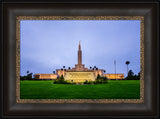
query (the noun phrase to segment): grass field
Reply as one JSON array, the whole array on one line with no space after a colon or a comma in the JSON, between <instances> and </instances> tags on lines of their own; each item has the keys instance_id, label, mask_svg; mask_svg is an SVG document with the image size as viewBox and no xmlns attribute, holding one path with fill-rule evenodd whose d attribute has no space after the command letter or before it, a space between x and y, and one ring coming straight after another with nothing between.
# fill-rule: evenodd
<instances>
[{"instance_id":1,"label":"grass field","mask_svg":"<svg viewBox=\"0 0 160 119\"><path fill-rule=\"evenodd\" d=\"M103 84L87 85L82 85L62 84L53 84L53 81L21 81L20 84L20 98L23 99L139 99L140 97L140 81L138 80L114 80L109 80L107 84Z\"/></svg>"}]
</instances>

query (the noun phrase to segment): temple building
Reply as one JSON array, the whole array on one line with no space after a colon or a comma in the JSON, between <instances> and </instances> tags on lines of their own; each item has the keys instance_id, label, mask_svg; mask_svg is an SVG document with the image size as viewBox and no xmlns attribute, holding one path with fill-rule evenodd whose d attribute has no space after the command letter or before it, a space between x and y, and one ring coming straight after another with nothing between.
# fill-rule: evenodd
<instances>
[{"instance_id":1,"label":"temple building","mask_svg":"<svg viewBox=\"0 0 160 119\"><path fill-rule=\"evenodd\" d=\"M56 69L56 74L36 74L34 75L36 79L55 79L63 75L65 80L68 80L72 82L79 82L90 81L94 81L99 73L100 76L104 76L108 78L109 79L124 79L124 74L104 74L104 70L103 69L99 69L95 67L93 68L90 67L90 69L86 68L84 64L82 64L82 54L81 45L79 41L78 50L78 64L75 64L75 67L66 69Z\"/></svg>"},{"instance_id":2,"label":"temple building","mask_svg":"<svg viewBox=\"0 0 160 119\"><path fill-rule=\"evenodd\" d=\"M36 79L57 79L57 74L36 74L34 75Z\"/></svg>"},{"instance_id":3,"label":"temple building","mask_svg":"<svg viewBox=\"0 0 160 119\"><path fill-rule=\"evenodd\" d=\"M72 72L79 72L80 75L80 71L82 75L82 72L93 72L93 73L96 78L99 73L100 76L104 76L103 75L104 70L102 69L95 69L97 68L90 69L86 68L84 64L82 64L82 54L81 45L79 41L78 50L78 64L76 64L74 65L76 66L71 69L65 69L67 70L61 69L57 69L56 72L58 76L62 76L61 75L65 76L66 74L66 73L70 72L74 73ZM87 78L86 76L85 78Z\"/></svg>"},{"instance_id":4,"label":"temple building","mask_svg":"<svg viewBox=\"0 0 160 119\"><path fill-rule=\"evenodd\" d=\"M117 74L103 74L103 76L107 77L109 79L124 79L124 74L119 74L115 73Z\"/></svg>"}]
</instances>

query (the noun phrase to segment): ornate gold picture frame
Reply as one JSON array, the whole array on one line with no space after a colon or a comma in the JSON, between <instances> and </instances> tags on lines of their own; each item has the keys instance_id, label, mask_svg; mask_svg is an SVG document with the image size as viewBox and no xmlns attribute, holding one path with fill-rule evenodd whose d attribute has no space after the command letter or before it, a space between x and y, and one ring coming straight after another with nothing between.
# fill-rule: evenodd
<instances>
[{"instance_id":1,"label":"ornate gold picture frame","mask_svg":"<svg viewBox=\"0 0 160 119\"><path fill-rule=\"evenodd\" d=\"M16 58L16 73L17 71L16 78L16 99L17 103L144 103L144 16L17 16L16 19ZM140 50L140 89L140 99L20 99L20 20L140 20L140 45L141 43Z\"/></svg>"},{"instance_id":2,"label":"ornate gold picture frame","mask_svg":"<svg viewBox=\"0 0 160 119\"><path fill-rule=\"evenodd\" d=\"M134 117L137 118L141 117L148 118L155 118L159 117L159 38L159 28L157 24L159 24L158 14L159 6L159 1L145 1L138 2L134 0L130 0L121 2L93 1L95 2L85 1L62 1L62 2L50 0L47 1L43 0L21 0L23 1L15 0L2 0L0 5L2 14L1 19L2 31L1 35L3 40L0 40L2 45L0 54L2 55L1 60L1 90L2 94L1 103L1 107L2 111L1 116L3 118L20 118L30 117L34 118L49 117L70 117L72 118L76 116L79 117L111 117L130 118ZM52 20L54 19L59 20L65 19L74 20L72 19L81 20L88 20L92 19L101 20L141 20L140 33L140 93L140 99L34 99L20 99L20 46L20 20Z\"/></svg>"}]
</instances>

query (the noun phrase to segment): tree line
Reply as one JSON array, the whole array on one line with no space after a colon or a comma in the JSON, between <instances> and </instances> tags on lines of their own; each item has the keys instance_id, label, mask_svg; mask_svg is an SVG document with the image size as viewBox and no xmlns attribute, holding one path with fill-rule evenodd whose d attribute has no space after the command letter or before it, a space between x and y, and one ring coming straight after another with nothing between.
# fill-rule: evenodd
<instances>
[{"instance_id":1,"label":"tree line","mask_svg":"<svg viewBox=\"0 0 160 119\"><path fill-rule=\"evenodd\" d=\"M127 77L124 79L129 80L140 80L140 71L137 75L135 74L134 74L132 70L129 70L128 73Z\"/></svg>"}]
</instances>

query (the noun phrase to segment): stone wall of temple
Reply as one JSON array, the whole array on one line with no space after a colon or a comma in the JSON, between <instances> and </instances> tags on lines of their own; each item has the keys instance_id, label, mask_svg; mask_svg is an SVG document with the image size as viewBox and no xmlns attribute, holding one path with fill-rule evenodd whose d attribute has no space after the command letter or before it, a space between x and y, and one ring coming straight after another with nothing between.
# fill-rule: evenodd
<instances>
[{"instance_id":1,"label":"stone wall of temple","mask_svg":"<svg viewBox=\"0 0 160 119\"><path fill-rule=\"evenodd\" d=\"M57 77L57 75L55 74L35 74L34 77L35 75L35 79L56 79Z\"/></svg>"},{"instance_id":2,"label":"stone wall of temple","mask_svg":"<svg viewBox=\"0 0 160 119\"><path fill-rule=\"evenodd\" d=\"M124 74L103 74L103 76L105 76L109 79L124 79Z\"/></svg>"},{"instance_id":3,"label":"stone wall of temple","mask_svg":"<svg viewBox=\"0 0 160 119\"><path fill-rule=\"evenodd\" d=\"M95 74L96 78L98 74L101 76L103 76L103 70L101 69L97 69L99 70L93 70Z\"/></svg>"},{"instance_id":4,"label":"stone wall of temple","mask_svg":"<svg viewBox=\"0 0 160 119\"><path fill-rule=\"evenodd\" d=\"M85 71L81 72L82 71L77 72L73 71L75 72L66 72L66 75L64 76L65 80L69 81L73 83L78 83L88 81L95 81L96 77L95 78L94 72L89 71L87 72L88 71L84 72Z\"/></svg>"},{"instance_id":5,"label":"stone wall of temple","mask_svg":"<svg viewBox=\"0 0 160 119\"><path fill-rule=\"evenodd\" d=\"M75 71L77 70L74 68L71 69L65 69L67 70L62 69L64 70L58 69L57 68L56 73L58 76L59 78L61 75L65 76L66 72ZM85 70L81 70L85 72L89 71L90 73L90 71L94 72L95 77L97 77L98 73L100 76L103 76L103 70L102 69L94 70L86 68L83 69Z\"/></svg>"}]
</instances>

